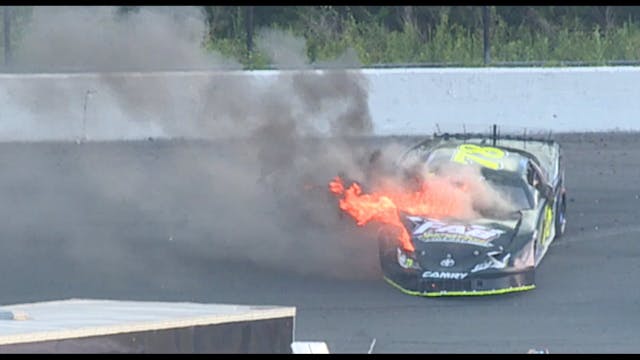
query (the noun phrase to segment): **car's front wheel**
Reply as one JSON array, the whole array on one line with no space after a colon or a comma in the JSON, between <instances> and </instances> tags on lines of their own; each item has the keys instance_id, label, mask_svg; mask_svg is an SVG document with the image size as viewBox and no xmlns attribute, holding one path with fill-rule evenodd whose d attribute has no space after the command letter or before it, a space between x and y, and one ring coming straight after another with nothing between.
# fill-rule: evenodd
<instances>
[{"instance_id":1,"label":"car's front wheel","mask_svg":"<svg viewBox=\"0 0 640 360\"><path fill-rule=\"evenodd\" d=\"M381 266L383 270L387 270L388 267L395 255L395 249L394 244L390 236L384 233L380 233L378 237L378 246L380 266Z\"/></svg>"}]
</instances>

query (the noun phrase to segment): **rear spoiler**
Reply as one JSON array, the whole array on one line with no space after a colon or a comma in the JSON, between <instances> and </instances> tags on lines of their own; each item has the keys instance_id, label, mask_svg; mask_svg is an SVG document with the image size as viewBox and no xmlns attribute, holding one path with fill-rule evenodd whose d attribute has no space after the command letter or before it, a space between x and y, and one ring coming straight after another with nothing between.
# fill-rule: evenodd
<instances>
[{"instance_id":1,"label":"rear spoiler","mask_svg":"<svg viewBox=\"0 0 640 360\"><path fill-rule=\"evenodd\" d=\"M437 131L433 133L433 138L445 140L454 139L462 140L479 139L492 142L493 146L495 146L498 140L517 140L525 142L529 141L542 142L550 144L556 143L556 141L552 139L552 132L549 130L546 134L542 135L538 133L535 136L531 134L527 135L527 129L524 128L522 135L516 134L500 134L497 124L493 124L487 133L468 133L463 129L463 133L456 133L440 132L438 124L436 127Z\"/></svg>"}]
</instances>

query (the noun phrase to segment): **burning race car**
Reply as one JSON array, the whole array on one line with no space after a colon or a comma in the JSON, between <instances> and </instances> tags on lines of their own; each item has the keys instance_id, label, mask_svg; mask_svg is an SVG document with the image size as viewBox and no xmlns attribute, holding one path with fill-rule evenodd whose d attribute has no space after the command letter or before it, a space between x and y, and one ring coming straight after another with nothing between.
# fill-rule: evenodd
<instances>
[{"instance_id":1,"label":"burning race car","mask_svg":"<svg viewBox=\"0 0 640 360\"><path fill-rule=\"evenodd\" d=\"M370 222L381 225L378 230L380 264L386 281L405 293L422 296L483 295L529 290L535 287L534 272L554 239L563 235L566 225L566 196L561 146L551 139L536 139L497 137L494 132L493 136L475 135L436 135L408 149L393 166L403 174L400 181L390 176L379 176L366 185L354 182L347 186L342 178L337 177L330 182L329 189L339 200L340 209L351 216L361 227Z\"/></svg>"}]
</instances>

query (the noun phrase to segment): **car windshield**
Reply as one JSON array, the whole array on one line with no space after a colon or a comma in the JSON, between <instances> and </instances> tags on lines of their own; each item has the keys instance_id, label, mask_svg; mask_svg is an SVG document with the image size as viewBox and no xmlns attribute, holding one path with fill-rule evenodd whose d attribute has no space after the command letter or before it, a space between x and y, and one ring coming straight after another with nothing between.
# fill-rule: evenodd
<instances>
[{"instance_id":1,"label":"car windshield","mask_svg":"<svg viewBox=\"0 0 640 360\"><path fill-rule=\"evenodd\" d=\"M524 180L516 176L496 175L497 171L493 171L488 169L483 169L483 176L491 186L495 190L512 204L519 210L532 209L532 200L530 196L528 188Z\"/></svg>"},{"instance_id":2,"label":"car windshield","mask_svg":"<svg viewBox=\"0 0 640 360\"><path fill-rule=\"evenodd\" d=\"M488 185L491 190L495 191L494 195L509 202L512 208L519 210L531 209L533 206L533 200L529 188L524 180L517 172L502 170L493 170L482 166L479 173L470 172L473 176L472 180ZM426 168L428 172L437 175L445 175L464 178L465 176L459 174L463 171L461 167L468 167L451 161L451 155L444 151L436 151L431 153L426 162ZM495 209L489 208L478 209L482 213L488 216Z\"/></svg>"}]
</instances>

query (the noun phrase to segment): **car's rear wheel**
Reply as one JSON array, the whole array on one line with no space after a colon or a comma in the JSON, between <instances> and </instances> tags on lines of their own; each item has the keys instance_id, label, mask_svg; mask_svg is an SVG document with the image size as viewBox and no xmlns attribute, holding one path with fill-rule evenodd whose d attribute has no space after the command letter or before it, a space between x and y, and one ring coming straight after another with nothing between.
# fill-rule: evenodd
<instances>
[{"instance_id":1,"label":"car's rear wheel","mask_svg":"<svg viewBox=\"0 0 640 360\"><path fill-rule=\"evenodd\" d=\"M559 196L559 202L557 206L555 220L555 239L562 237L564 235L566 228L566 194L564 193Z\"/></svg>"}]
</instances>

